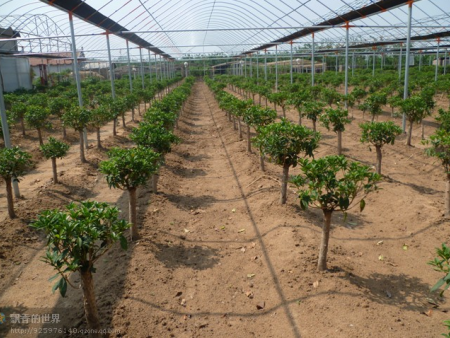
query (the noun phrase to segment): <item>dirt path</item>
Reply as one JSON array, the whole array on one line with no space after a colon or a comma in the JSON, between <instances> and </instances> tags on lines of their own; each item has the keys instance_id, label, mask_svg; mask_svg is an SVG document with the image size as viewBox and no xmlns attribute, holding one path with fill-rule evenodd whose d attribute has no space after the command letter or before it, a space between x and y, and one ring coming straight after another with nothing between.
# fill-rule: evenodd
<instances>
[{"instance_id":1,"label":"dirt path","mask_svg":"<svg viewBox=\"0 0 450 338\"><path fill-rule=\"evenodd\" d=\"M204 83L197 82L176 131L183 141L167 157L161 172L159 194L153 195L147 187L138 191L139 215L142 240L132 244L127 252L115 249L100 262L95 278L97 298L104 327L112 330L111 337L244 337L296 338L301 337L434 337L445 331L440 322L448 318L448 303L442 302L435 310L426 300L431 296L427 290L439 277L425 263L433 257L434 247L449 239L447 222L441 218L442 198L438 168L421 155L420 149L410 149L398 144L385 159L385 168L391 179L382 184L383 190L370 196L363 214L353 210L345 223L339 214L334 215L329 254L329 272L317 273L316 268L322 214L315 210L301 212L292 190L284 207L279 205L279 179L282 169L268 162L265 174L259 170L257 153L247 154L245 136L242 142ZM67 299L51 294L48 278L53 272L37 261L21 267L40 264L41 269L24 270L0 298L0 304L7 300L14 310L29 313L36 306L45 306L44 311L61 315L60 328L85 328L80 290L70 290ZM69 168L62 178L72 185L70 199L77 193L114 203L126 211L127 195L110 189L96 176L85 175L76 182ZM370 162L374 155L358 144L355 128L344 139L346 155ZM335 135L325 132L319 156L335 152ZM39 203L37 199L26 207L33 211ZM294 112L289 112L289 117L295 121Z\"/></svg>"}]
</instances>

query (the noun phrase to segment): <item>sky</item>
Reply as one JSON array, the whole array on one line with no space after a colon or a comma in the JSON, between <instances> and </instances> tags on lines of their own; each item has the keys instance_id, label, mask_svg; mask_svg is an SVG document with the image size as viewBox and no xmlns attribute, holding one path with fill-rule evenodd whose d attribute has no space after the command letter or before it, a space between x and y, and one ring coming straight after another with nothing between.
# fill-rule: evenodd
<instances>
[{"instance_id":1,"label":"sky","mask_svg":"<svg viewBox=\"0 0 450 338\"><path fill-rule=\"evenodd\" d=\"M352 8L357 8L374 1L366 0L176 0L129 0L85 0L86 3L131 31L137 31L140 37L177 58L188 54L193 55L215 53L233 55L271 41L299 30L304 26L310 26L348 11ZM42 36L70 35L68 14L43 2L36 0L0 0L0 27L11 26L18 30ZM374 26L384 26L377 28L350 28L351 41L392 40L406 35L407 5L388 12L352 22L357 25ZM450 19L450 11L449 0L423 0L413 3L413 26L412 35L422 35L442 30L448 30ZM105 35L77 36L76 45L78 50L83 49L88 57L107 60ZM24 41L20 43L25 52L70 50L70 38L64 37L58 40ZM345 28L332 28L316 34L314 41L342 45L345 40ZM101 34L102 30L78 19L74 19L75 33L80 35ZM126 54L125 39L111 36L111 46L113 58L124 58ZM294 41L294 46L300 47L311 43L311 35ZM133 45L130 52L133 59L139 59L139 49ZM443 27L417 28L428 17L427 25ZM403 28L382 28L399 23ZM290 45L278 46L279 50L289 50ZM144 59L148 58L148 52L144 51Z\"/></svg>"}]
</instances>

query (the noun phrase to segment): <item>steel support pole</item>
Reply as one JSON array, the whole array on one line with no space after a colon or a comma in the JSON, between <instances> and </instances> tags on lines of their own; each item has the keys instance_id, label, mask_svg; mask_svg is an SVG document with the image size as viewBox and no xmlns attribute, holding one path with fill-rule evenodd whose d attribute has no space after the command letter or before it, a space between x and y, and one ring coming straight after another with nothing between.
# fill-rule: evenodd
<instances>
[{"instance_id":1,"label":"steel support pole","mask_svg":"<svg viewBox=\"0 0 450 338\"><path fill-rule=\"evenodd\" d=\"M375 74L376 58L375 50L374 48L373 55L373 64L372 75L374 78Z\"/></svg>"},{"instance_id":2,"label":"steel support pole","mask_svg":"<svg viewBox=\"0 0 450 338\"><path fill-rule=\"evenodd\" d=\"M345 103L345 108L348 108L347 102L348 88L348 61L349 43L349 26L347 23L346 32L346 36L345 55L345 94L346 98Z\"/></svg>"},{"instance_id":3,"label":"steel support pole","mask_svg":"<svg viewBox=\"0 0 450 338\"><path fill-rule=\"evenodd\" d=\"M408 22L406 48L405 72L404 84L404 88L403 99L407 99L409 96L409 75L410 53L411 35L411 31L412 9L412 0L408 5ZM402 129L404 133L406 130L406 118L405 114L403 114L402 119Z\"/></svg>"},{"instance_id":4,"label":"steel support pole","mask_svg":"<svg viewBox=\"0 0 450 338\"><path fill-rule=\"evenodd\" d=\"M76 46L75 35L74 30L72 13L70 11L69 13L69 20L71 35L72 47L73 65L73 69L75 76L79 106L83 108L83 102L81 88L81 83L78 65L78 61L77 57ZM88 148L87 131L84 127L83 134L83 139L86 150Z\"/></svg>"},{"instance_id":5,"label":"steel support pole","mask_svg":"<svg viewBox=\"0 0 450 338\"><path fill-rule=\"evenodd\" d=\"M338 71L338 65L339 67L338 60L338 54L337 53L335 55L336 59L335 72L337 75Z\"/></svg>"},{"instance_id":6,"label":"steel support pole","mask_svg":"<svg viewBox=\"0 0 450 338\"><path fill-rule=\"evenodd\" d=\"M146 88L145 87L144 80L144 70L143 65L142 52L142 48L139 48L140 56L140 69L141 75L142 89Z\"/></svg>"},{"instance_id":7,"label":"steel support pole","mask_svg":"<svg viewBox=\"0 0 450 338\"><path fill-rule=\"evenodd\" d=\"M114 100L116 97L115 92L114 73L112 62L110 46L109 33L106 34L107 45L108 57L110 74L111 90L112 96Z\"/></svg>"},{"instance_id":8,"label":"steel support pole","mask_svg":"<svg viewBox=\"0 0 450 338\"><path fill-rule=\"evenodd\" d=\"M250 78L253 78L253 71L252 58L252 54L250 54L249 62L250 70Z\"/></svg>"},{"instance_id":9,"label":"steel support pole","mask_svg":"<svg viewBox=\"0 0 450 338\"><path fill-rule=\"evenodd\" d=\"M290 45L290 83L293 84L293 43L291 40Z\"/></svg>"},{"instance_id":10,"label":"steel support pole","mask_svg":"<svg viewBox=\"0 0 450 338\"><path fill-rule=\"evenodd\" d=\"M257 52L256 61L257 69L256 67L257 79L257 84L259 84L259 52Z\"/></svg>"},{"instance_id":11,"label":"steel support pole","mask_svg":"<svg viewBox=\"0 0 450 338\"><path fill-rule=\"evenodd\" d=\"M423 55L421 51L418 53L420 53L419 56L419 71L421 71L422 65L422 61Z\"/></svg>"},{"instance_id":12,"label":"steel support pole","mask_svg":"<svg viewBox=\"0 0 450 338\"><path fill-rule=\"evenodd\" d=\"M155 82L159 81L158 80L158 76L157 65L157 56L155 52L154 56L155 62Z\"/></svg>"},{"instance_id":13,"label":"steel support pole","mask_svg":"<svg viewBox=\"0 0 450 338\"><path fill-rule=\"evenodd\" d=\"M352 78L354 75L355 68L356 66L355 53L353 51L352 56Z\"/></svg>"},{"instance_id":14,"label":"steel support pole","mask_svg":"<svg viewBox=\"0 0 450 338\"><path fill-rule=\"evenodd\" d=\"M447 49L445 49L444 58L444 70L443 74L446 75L447 63Z\"/></svg>"},{"instance_id":15,"label":"steel support pole","mask_svg":"<svg viewBox=\"0 0 450 338\"><path fill-rule=\"evenodd\" d=\"M312 42L311 59L311 83L313 87L315 84L315 44L314 33L312 33Z\"/></svg>"},{"instance_id":16,"label":"steel support pole","mask_svg":"<svg viewBox=\"0 0 450 338\"><path fill-rule=\"evenodd\" d=\"M130 41L126 40L127 54L128 71L129 79L130 92L132 92L133 88L132 83L131 63L130 58L129 46L129 42Z\"/></svg>"},{"instance_id":17,"label":"steel support pole","mask_svg":"<svg viewBox=\"0 0 450 338\"><path fill-rule=\"evenodd\" d=\"M437 41L436 59L435 76L435 82L437 82L438 76L439 60L439 56L440 42L440 38L438 38Z\"/></svg>"},{"instance_id":18,"label":"steel support pole","mask_svg":"<svg viewBox=\"0 0 450 338\"><path fill-rule=\"evenodd\" d=\"M151 67L152 69L151 64L151 53L149 49L148 52L148 58L149 70L150 84L152 84L152 72Z\"/></svg>"},{"instance_id":19,"label":"steel support pole","mask_svg":"<svg viewBox=\"0 0 450 338\"><path fill-rule=\"evenodd\" d=\"M0 113L4 143L6 148L10 148L12 147L10 139L9 128L8 122L7 121L6 110L4 100L3 89L4 91L3 80L3 75L0 70ZM12 183L15 198L19 198L20 196L20 192L18 182L15 178L14 180L13 178Z\"/></svg>"},{"instance_id":20,"label":"steel support pole","mask_svg":"<svg viewBox=\"0 0 450 338\"><path fill-rule=\"evenodd\" d=\"M267 52L265 48L264 53L265 51L264 62L264 67L265 81L267 81Z\"/></svg>"},{"instance_id":21,"label":"steel support pole","mask_svg":"<svg viewBox=\"0 0 450 338\"><path fill-rule=\"evenodd\" d=\"M276 79L275 84L275 92L278 92L278 49L278 45L276 45L275 48L275 75Z\"/></svg>"},{"instance_id":22,"label":"steel support pole","mask_svg":"<svg viewBox=\"0 0 450 338\"><path fill-rule=\"evenodd\" d=\"M244 76L246 79L247 75L247 55L245 55L244 62L244 67L243 65L244 72Z\"/></svg>"},{"instance_id":23,"label":"steel support pole","mask_svg":"<svg viewBox=\"0 0 450 338\"><path fill-rule=\"evenodd\" d=\"M400 81L401 78L402 62L402 46L401 44L399 55L398 70L398 75Z\"/></svg>"}]
</instances>

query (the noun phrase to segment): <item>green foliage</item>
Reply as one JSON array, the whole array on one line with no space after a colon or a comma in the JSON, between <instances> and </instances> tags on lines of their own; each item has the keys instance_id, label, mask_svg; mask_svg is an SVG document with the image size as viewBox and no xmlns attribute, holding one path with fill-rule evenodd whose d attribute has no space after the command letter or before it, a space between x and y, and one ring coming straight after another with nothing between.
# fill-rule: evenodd
<instances>
[{"instance_id":1,"label":"green foliage","mask_svg":"<svg viewBox=\"0 0 450 338\"><path fill-rule=\"evenodd\" d=\"M43 153L44 157L48 158L46 159L53 158L60 158L65 157L70 147L69 145L52 137L49 137L48 142L40 146L40 148Z\"/></svg>"},{"instance_id":2,"label":"green foliage","mask_svg":"<svg viewBox=\"0 0 450 338\"><path fill-rule=\"evenodd\" d=\"M438 115L436 118L436 119L440 124L439 128L442 129L447 130L445 131L450 132L450 109L446 110L443 110L442 108L438 110Z\"/></svg>"},{"instance_id":3,"label":"green foliage","mask_svg":"<svg viewBox=\"0 0 450 338\"><path fill-rule=\"evenodd\" d=\"M14 123L13 116L6 111L6 114L7 122L9 129L8 127L9 131L11 127ZM0 118L0 137L2 138L4 137L3 132L2 123Z\"/></svg>"},{"instance_id":4,"label":"green foliage","mask_svg":"<svg viewBox=\"0 0 450 338\"><path fill-rule=\"evenodd\" d=\"M17 146L10 148L0 148L0 176L6 179L18 179L25 174L25 170L32 164L31 159L31 155L26 152L21 150Z\"/></svg>"},{"instance_id":5,"label":"green foliage","mask_svg":"<svg viewBox=\"0 0 450 338\"><path fill-rule=\"evenodd\" d=\"M331 108L326 109L324 114L320 115L320 121L327 130L331 129L335 132L341 132L345 131L345 125L351 123L351 121L348 117L348 111L339 107L335 109Z\"/></svg>"},{"instance_id":6,"label":"green foliage","mask_svg":"<svg viewBox=\"0 0 450 338\"><path fill-rule=\"evenodd\" d=\"M292 181L299 189L300 204L302 209L306 209L310 206L324 210L331 211L347 211L356 201L357 196L361 193L364 194L359 201L361 212L364 208L365 204L364 198L368 193L377 189L376 183L381 179L380 175L372 172L368 166L364 166L357 162L350 162L343 156L327 156L322 158L309 160L307 159L301 159L300 164L303 175L293 176Z\"/></svg>"},{"instance_id":7,"label":"green foliage","mask_svg":"<svg viewBox=\"0 0 450 338\"><path fill-rule=\"evenodd\" d=\"M97 108L91 110L91 113L88 124L94 128L98 128L102 127L105 123L109 122L113 117L111 113L111 112L106 105L105 105L100 104Z\"/></svg>"},{"instance_id":8,"label":"green foliage","mask_svg":"<svg viewBox=\"0 0 450 338\"><path fill-rule=\"evenodd\" d=\"M54 284L53 291L59 289L61 295L65 296L70 273L77 271L88 271L95 272L94 264L101 256L107 252L116 241L120 241L122 249L127 249L127 240L122 233L131 226L125 220L119 220L119 210L104 203L92 201L84 201L79 204L71 203L66 207L67 211L47 210L42 212L31 226L44 231L47 235L47 251L42 260L54 267L58 273L51 280L59 276L62 278Z\"/></svg>"},{"instance_id":9,"label":"green foliage","mask_svg":"<svg viewBox=\"0 0 450 338\"><path fill-rule=\"evenodd\" d=\"M251 126L258 130L262 127L274 122L278 114L273 109L260 107L261 106L257 106L251 105L245 112L243 116L243 120L246 124Z\"/></svg>"},{"instance_id":10,"label":"green foliage","mask_svg":"<svg viewBox=\"0 0 450 338\"><path fill-rule=\"evenodd\" d=\"M56 97L52 99L51 99L49 103L49 107L50 113L59 117L61 117L65 109L70 106L69 101L66 99L62 97Z\"/></svg>"},{"instance_id":11,"label":"green foliage","mask_svg":"<svg viewBox=\"0 0 450 338\"><path fill-rule=\"evenodd\" d=\"M84 108L82 108L77 105L73 105L63 114L62 119L65 125L71 127L77 131L82 131L88 124L90 120L91 116L91 111Z\"/></svg>"},{"instance_id":12,"label":"green foliage","mask_svg":"<svg viewBox=\"0 0 450 338\"><path fill-rule=\"evenodd\" d=\"M367 103L367 107L369 112L372 116L372 120L373 120L375 116L382 114L382 108L381 110L382 105L386 104L387 102L387 98L386 94L379 92L375 92L368 97L365 103Z\"/></svg>"},{"instance_id":13,"label":"green foliage","mask_svg":"<svg viewBox=\"0 0 450 338\"><path fill-rule=\"evenodd\" d=\"M309 101L304 104L304 108L303 109L305 114L304 115L306 118L312 121L317 121L318 119L322 113L325 106L324 102L318 101Z\"/></svg>"},{"instance_id":14,"label":"green foliage","mask_svg":"<svg viewBox=\"0 0 450 338\"><path fill-rule=\"evenodd\" d=\"M359 125L362 130L362 135L360 141L363 143L370 143L375 146L381 147L385 144L394 144L396 137L402 134L402 129L394 124L391 120L387 122L371 122L363 123Z\"/></svg>"},{"instance_id":15,"label":"green foliage","mask_svg":"<svg viewBox=\"0 0 450 338\"><path fill-rule=\"evenodd\" d=\"M313 156L313 152L318 146L320 138L320 134L314 132L306 127L294 124L283 118L280 122L270 124L259 129L259 133L257 137L253 138L253 143L260 149L261 153L269 155L272 162L282 165L296 166L302 152L307 156Z\"/></svg>"},{"instance_id":16,"label":"green foliage","mask_svg":"<svg viewBox=\"0 0 450 338\"><path fill-rule=\"evenodd\" d=\"M50 114L50 112L48 108L44 108L40 106L34 105L30 105L29 107L28 105L26 112L24 116L25 121L30 128L40 129L43 128L49 128L52 126L51 125L47 120Z\"/></svg>"},{"instance_id":17,"label":"green foliage","mask_svg":"<svg viewBox=\"0 0 450 338\"><path fill-rule=\"evenodd\" d=\"M428 115L427 108L427 104L421 96L415 95L403 100L400 104L401 112L405 114L409 122L419 122Z\"/></svg>"},{"instance_id":18,"label":"green foliage","mask_svg":"<svg viewBox=\"0 0 450 338\"><path fill-rule=\"evenodd\" d=\"M147 181L152 174L156 173L159 167L160 155L152 150L144 147L137 147L128 149L114 148L109 151L109 160L100 162L99 171L105 175L109 187L118 188L124 190L128 190L146 184Z\"/></svg>"},{"instance_id":19,"label":"green foliage","mask_svg":"<svg viewBox=\"0 0 450 338\"><path fill-rule=\"evenodd\" d=\"M437 129L434 134L430 136L429 140L424 141L425 144L429 144L432 146L425 150L427 155L438 158L443 166L447 175L450 175L450 134L447 130L441 129Z\"/></svg>"},{"instance_id":20,"label":"green foliage","mask_svg":"<svg viewBox=\"0 0 450 338\"><path fill-rule=\"evenodd\" d=\"M134 141L138 146L143 146L151 148L156 152L164 155L171 151L172 145L174 143L179 143L180 139L170 131L165 128L162 123L156 123L140 122L138 128L134 128L130 135L130 139Z\"/></svg>"}]
</instances>

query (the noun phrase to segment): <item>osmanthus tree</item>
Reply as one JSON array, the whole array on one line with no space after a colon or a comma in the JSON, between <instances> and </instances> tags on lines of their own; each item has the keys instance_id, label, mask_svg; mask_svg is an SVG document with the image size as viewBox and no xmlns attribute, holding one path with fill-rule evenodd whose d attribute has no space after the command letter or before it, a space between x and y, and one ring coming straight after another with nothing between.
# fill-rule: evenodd
<instances>
[{"instance_id":1,"label":"osmanthus tree","mask_svg":"<svg viewBox=\"0 0 450 338\"><path fill-rule=\"evenodd\" d=\"M95 264L118 240L123 250L127 250L127 241L123 232L131 226L126 221L119 219L119 210L115 207L109 206L106 202L84 201L79 204L71 203L66 207L66 211L54 210L46 210L41 213L31 227L44 231L47 235L47 251L42 260L54 267L57 273L51 280L61 277L52 288L53 292L59 290L62 296L66 295L68 284L77 289L69 280L71 273L78 272L81 278L81 285L83 293L83 300L86 320L89 328L96 331L91 336L100 337L101 324L95 297L93 275L96 271Z\"/></svg>"},{"instance_id":2,"label":"osmanthus tree","mask_svg":"<svg viewBox=\"0 0 450 338\"><path fill-rule=\"evenodd\" d=\"M247 148L248 152L251 152L251 145L250 128L253 127L256 131L258 133L259 128L274 122L277 116L277 114L275 110L259 106L251 105L245 112L243 116L243 120L247 127ZM264 168L264 164L262 162L262 170Z\"/></svg>"},{"instance_id":3,"label":"osmanthus tree","mask_svg":"<svg viewBox=\"0 0 450 338\"><path fill-rule=\"evenodd\" d=\"M124 105L126 109L127 110L131 110L132 114L132 122L136 121L135 120L135 108L138 103L138 99L139 100L136 94L134 93L128 93L124 98Z\"/></svg>"},{"instance_id":4,"label":"osmanthus tree","mask_svg":"<svg viewBox=\"0 0 450 338\"><path fill-rule=\"evenodd\" d=\"M445 131L450 132L450 109L446 110L445 110L441 108L438 111L438 116L435 118L440 124L439 128L442 129L447 130Z\"/></svg>"},{"instance_id":5,"label":"osmanthus tree","mask_svg":"<svg viewBox=\"0 0 450 338\"><path fill-rule=\"evenodd\" d=\"M411 146L412 129L414 122L419 123L422 119L428 115L427 107L426 103L421 96L415 95L403 100L400 104L401 113L405 114L406 118L409 123L408 135L406 145Z\"/></svg>"},{"instance_id":6,"label":"osmanthus tree","mask_svg":"<svg viewBox=\"0 0 450 338\"><path fill-rule=\"evenodd\" d=\"M252 101L250 100L238 100L240 99L232 101L232 113L234 118L235 116L238 122L238 126L239 138L241 139L243 138L242 133L242 126L241 119L245 113L248 108L252 106Z\"/></svg>"},{"instance_id":7,"label":"osmanthus tree","mask_svg":"<svg viewBox=\"0 0 450 338\"><path fill-rule=\"evenodd\" d=\"M317 121L323 112L324 106L325 108L325 103L321 101L309 101L304 104L303 110L304 112L304 116L308 119L312 121L313 125L313 131L317 131L316 125Z\"/></svg>"},{"instance_id":8,"label":"osmanthus tree","mask_svg":"<svg viewBox=\"0 0 450 338\"><path fill-rule=\"evenodd\" d=\"M38 134L39 144L41 145L43 144L42 131L43 128L51 128L51 123L47 120L50 114L49 109L44 107L35 105L27 106L27 110L24 116L26 124L31 128L37 129Z\"/></svg>"},{"instance_id":9,"label":"osmanthus tree","mask_svg":"<svg viewBox=\"0 0 450 338\"><path fill-rule=\"evenodd\" d=\"M342 154L342 134L345 130L345 125L351 123L351 121L348 117L348 110L342 109L340 106L335 109L331 108L327 108L324 114L320 115L319 119L323 126L328 130L332 129L337 134L338 142L337 148L338 152L338 156Z\"/></svg>"},{"instance_id":10,"label":"osmanthus tree","mask_svg":"<svg viewBox=\"0 0 450 338\"><path fill-rule=\"evenodd\" d=\"M14 205L12 189L12 180L17 180L18 181L20 177L24 175L26 168L31 165L31 155L21 150L17 147L10 148L0 148L0 176L4 179L6 188L6 194L7 202L8 214L11 219L15 218L16 216L14 209Z\"/></svg>"},{"instance_id":11,"label":"osmanthus tree","mask_svg":"<svg viewBox=\"0 0 450 338\"><path fill-rule=\"evenodd\" d=\"M84 108L82 108L77 105L73 105L66 111L62 117L63 123L68 126L72 128L79 133L79 137L80 141L79 143L80 153L80 159L82 163L86 163L87 161L85 156L84 147L83 129L87 127L91 117L91 111Z\"/></svg>"},{"instance_id":12,"label":"osmanthus tree","mask_svg":"<svg viewBox=\"0 0 450 338\"><path fill-rule=\"evenodd\" d=\"M164 127L163 122L155 123L141 122L138 128L134 128L129 138L134 141L139 146L151 148L152 150L161 155L160 158L160 165L164 163L164 156L171 151L172 145L180 142L180 139L169 130ZM157 169L152 176L152 189L154 193L157 193L157 184L159 176Z\"/></svg>"},{"instance_id":13,"label":"osmanthus tree","mask_svg":"<svg viewBox=\"0 0 450 338\"><path fill-rule=\"evenodd\" d=\"M293 123L283 118L281 122L273 123L259 129L259 133L253 140L254 144L259 148L261 153L268 155L271 161L283 167L283 171L281 189L281 196L280 200L281 204L285 204L287 199L287 187L290 167L297 167L301 152L306 156L313 157L313 152L318 146L320 138L320 134L302 126Z\"/></svg>"},{"instance_id":14,"label":"osmanthus tree","mask_svg":"<svg viewBox=\"0 0 450 338\"><path fill-rule=\"evenodd\" d=\"M446 217L450 216L450 132L447 130L441 128L436 130L434 134L430 135L429 140L423 141L423 143L428 144L432 147L426 149L426 154L430 156L438 158L440 160L445 172L447 181L446 184L445 201Z\"/></svg>"},{"instance_id":15,"label":"osmanthus tree","mask_svg":"<svg viewBox=\"0 0 450 338\"><path fill-rule=\"evenodd\" d=\"M286 118L286 108L289 97L290 96L288 92L284 91L278 91L280 92L276 92L269 94L269 99L273 104L274 102L274 108L276 112L277 106L277 105L281 107L283 113L283 117Z\"/></svg>"},{"instance_id":16,"label":"osmanthus tree","mask_svg":"<svg viewBox=\"0 0 450 338\"><path fill-rule=\"evenodd\" d=\"M57 172L57 168L56 159L66 156L70 146L64 142L58 140L52 137L48 137L48 142L40 146L40 148L45 158L50 159L52 163L53 181L54 184L58 183Z\"/></svg>"},{"instance_id":17,"label":"osmanthus tree","mask_svg":"<svg viewBox=\"0 0 450 338\"><path fill-rule=\"evenodd\" d=\"M24 136L26 135L25 124L25 115L27 111L27 105L25 101L25 99L20 99L20 96L17 101L12 102L11 107L11 109L12 117L20 121L22 131L22 135Z\"/></svg>"},{"instance_id":18,"label":"osmanthus tree","mask_svg":"<svg viewBox=\"0 0 450 338\"><path fill-rule=\"evenodd\" d=\"M385 105L387 102L387 98L386 94L380 92L376 92L372 94L366 99L366 101L368 110L372 118L371 119L372 123L374 121L375 117L382 114L382 105Z\"/></svg>"},{"instance_id":19,"label":"osmanthus tree","mask_svg":"<svg viewBox=\"0 0 450 338\"><path fill-rule=\"evenodd\" d=\"M100 149L102 148L101 141L100 131L101 127L111 120L112 118L111 112L107 107L107 106L101 104L97 107L91 110L91 115L88 124L91 127L95 128L97 137L97 148Z\"/></svg>"},{"instance_id":20,"label":"osmanthus tree","mask_svg":"<svg viewBox=\"0 0 450 338\"><path fill-rule=\"evenodd\" d=\"M296 109L298 113L299 117L298 124L301 125L302 123L303 109L304 105L312 99L312 98L309 91L300 91L296 92L290 93L290 96L288 100L287 99L287 104L293 105Z\"/></svg>"},{"instance_id":21,"label":"osmanthus tree","mask_svg":"<svg viewBox=\"0 0 450 338\"><path fill-rule=\"evenodd\" d=\"M9 130L14 123L14 120L12 115L7 109L6 113L7 123L9 128ZM1 118L0 121L0 138L4 138L3 132Z\"/></svg>"},{"instance_id":22,"label":"osmanthus tree","mask_svg":"<svg viewBox=\"0 0 450 338\"><path fill-rule=\"evenodd\" d=\"M100 172L104 174L107 182L110 188L116 188L128 191L129 195L129 221L131 224L131 234L132 240L140 239L137 224L137 214L136 210L137 204L137 188L145 184L151 175L157 172L160 164L160 154L155 152L151 149L139 146L138 147L126 149L114 148L108 153L110 159L100 162L99 168Z\"/></svg>"},{"instance_id":23,"label":"osmanthus tree","mask_svg":"<svg viewBox=\"0 0 450 338\"><path fill-rule=\"evenodd\" d=\"M63 138L66 139L66 129L64 124L62 121L62 117L66 109L70 107L70 101L66 98L63 96L59 97L56 97L51 99L48 104L49 108L51 114L57 116L61 121L62 126Z\"/></svg>"},{"instance_id":24,"label":"osmanthus tree","mask_svg":"<svg viewBox=\"0 0 450 338\"><path fill-rule=\"evenodd\" d=\"M368 166L364 166L357 162L350 162L343 156L332 155L310 160L301 158L300 163L302 174L293 177L291 181L299 188L298 192L301 208L305 210L309 207L317 208L322 210L324 217L324 223L322 227L322 235L318 265L318 270L322 271L327 269L327 256L332 213L335 211L345 212L355 205L359 205L361 213L365 206L365 198L367 194L377 189L376 183L381 179L380 175L372 172Z\"/></svg>"},{"instance_id":25,"label":"osmanthus tree","mask_svg":"<svg viewBox=\"0 0 450 338\"><path fill-rule=\"evenodd\" d=\"M332 105L333 104L339 102L342 98L341 96L335 89L326 87L324 88L323 88L321 92L322 100L328 104L330 108Z\"/></svg>"},{"instance_id":26,"label":"osmanthus tree","mask_svg":"<svg viewBox=\"0 0 450 338\"><path fill-rule=\"evenodd\" d=\"M396 125L391 121L386 122L371 122L363 123L359 125L362 130L362 135L360 141L363 143L369 143L375 147L377 158L377 163L376 165L377 173L381 175L382 148L385 144L394 144L396 137L402 134L402 129Z\"/></svg>"}]
</instances>

